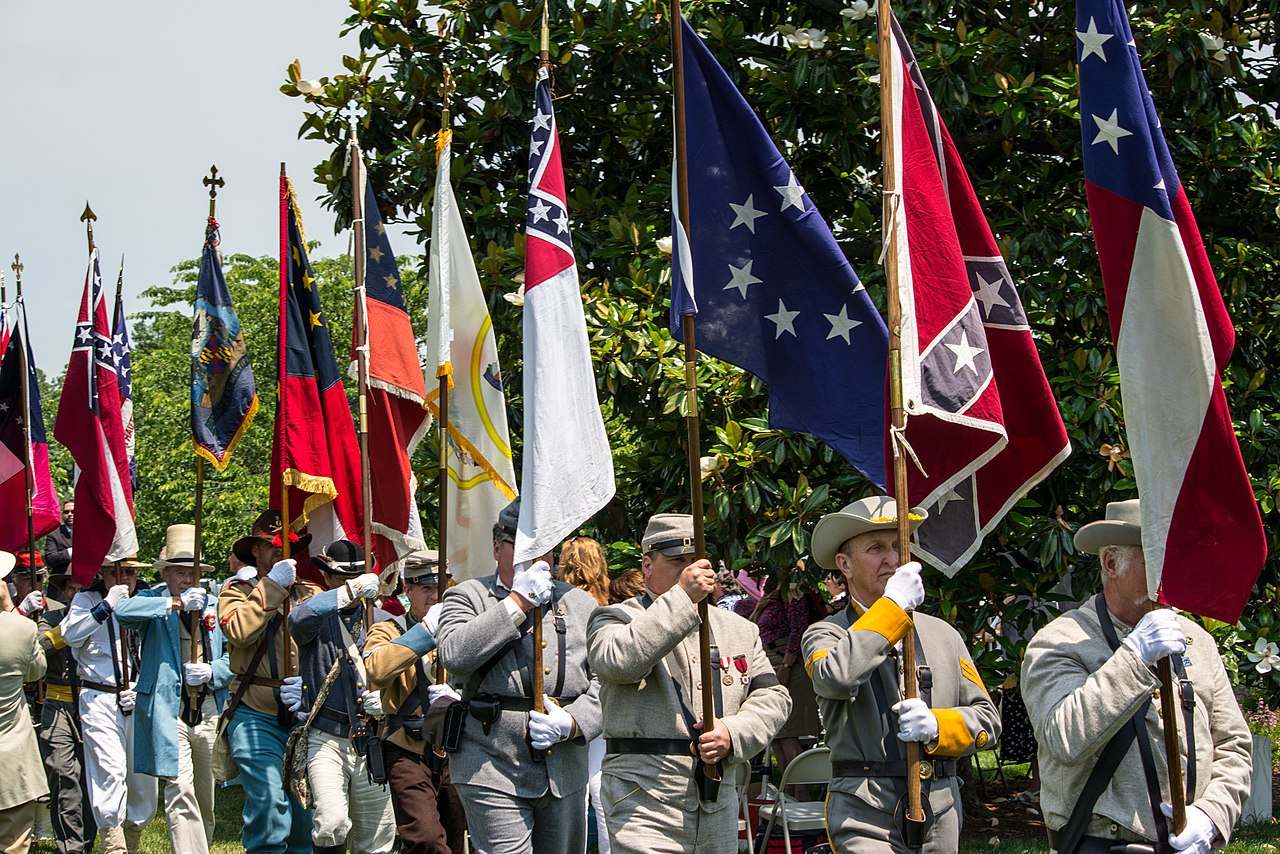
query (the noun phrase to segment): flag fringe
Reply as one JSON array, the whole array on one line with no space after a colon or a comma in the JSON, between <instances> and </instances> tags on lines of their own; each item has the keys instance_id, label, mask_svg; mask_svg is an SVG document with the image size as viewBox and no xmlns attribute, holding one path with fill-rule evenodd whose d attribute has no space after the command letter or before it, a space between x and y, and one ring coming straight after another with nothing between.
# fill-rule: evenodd
<instances>
[{"instance_id":1,"label":"flag fringe","mask_svg":"<svg viewBox=\"0 0 1280 854\"><path fill-rule=\"evenodd\" d=\"M206 446L193 439L196 454L206 459L220 472L225 470L229 464L231 454L247 430L259 410L259 398L255 390L252 401L235 433L224 449L221 459Z\"/></svg>"},{"instance_id":2,"label":"flag fringe","mask_svg":"<svg viewBox=\"0 0 1280 854\"><path fill-rule=\"evenodd\" d=\"M292 486L310 494L304 500L300 513L291 520L291 528L297 531L309 523L311 512L327 503L336 501L338 492L332 478L305 474L296 469L290 468L281 473L285 487Z\"/></svg>"},{"instance_id":3,"label":"flag fringe","mask_svg":"<svg viewBox=\"0 0 1280 854\"><path fill-rule=\"evenodd\" d=\"M453 424L449 423L448 432L455 442L473 458L475 465L489 475L501 494L509 501L514 500L517 494L514 488L497 472L495 468L485 457ZM428 399L427 407L433 417L439 418L439 411L438 402Z\"/></svg>"}]
</instances>

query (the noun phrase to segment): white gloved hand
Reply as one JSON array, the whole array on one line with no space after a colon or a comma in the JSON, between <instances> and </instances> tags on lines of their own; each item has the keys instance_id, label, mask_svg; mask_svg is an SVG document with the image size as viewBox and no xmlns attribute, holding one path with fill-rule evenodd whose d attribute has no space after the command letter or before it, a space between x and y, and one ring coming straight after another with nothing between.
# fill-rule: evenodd
<instances>
[{"instance_id":1,"label":"white gloved hand","mask_svg":"<svg viewBox=\"0 0 1280 854\"><path fill-rule=\"evenodd\" d=\"M892 711L898 714L898 740L905 742L918 742L927 744L936 740L939 735L938 718L920 698L901 700L892 707Z\"/></svg>"},{"instance_id":2,"label":"white gloved hand","mask_svg":"<svg viewBox=\"0 0 1280 854\"><path fill-rule=\"evenodd\" d=\"M1218 835L1218 831L1213 821L1200 809L1192 804L1185 807L1186 817L1186 826L1181 834L1169 833L1169 844L1179 852L1188 852L1188 854L1208 854ZM1172 818L1173 811L1170 803L1161 803L1161 810L1166 817Z\"/></svg>"},{"instance_id":3,"label":"white gloved hand","mask_svg":"<svg viewBox=\"0 0 1280 854\"><path fill-rule=\"evenodd\" d=\"M184 611L203 611L207 604L207 595L203 588L197 586L188 589L182 592L179 597Z\"/></svg>"},{"instance_id":4,"label":"white gloved hand","mask_svg":"<svg viewBox=\"0 0 1280 854\"><path fill-rule=\"evenodd\" d=\"M544 694L544 704L547 709L545 714L534 711L530 711L528 728L531 746L538 750L546 750L556 743L569 739L573 733L574 720L568 712L554 703Z\"/></svg>"},{"instance_id":5,"label":"white gloved hand","mask_svg":"<svg viewBox=\"0 0 1280 854\"><path fill-rule=\"evenodd\" d=\"M1148 667L1154 667L1160 658L1171 655L1182 655L1186 649L1185 634L1178 621L1177 615L1172 609L1158 608L1145 614L1122 643L1130 648Z\"/></svg>"},{"instance_id":6,"label":"white gloved hand","mask_svg":"<svg viewBox=\"0 0 1280 854\"><path fill-rule=\"evenodd\" d=\"M442 697L446 697L454 701L462 700L460 694L450 686L446 684L433 684L428 686L428 699L429 705L433 705L436 701Z\"/></svg>"},{"instance_id":7,"label":"white gloved hand","mask_svg":"<svg viewBox=\"0 0 1280 854\"><path fill-rule=\"evenodd\" d=\"M436 635L440 616L443 607L442 603L436 603L429 608L420 623L431 633L433 637Z\"/></svg>"},{"instance_id":8,"label":"white gloved hand","mask_svg":"<svg viewBox=\"0 0 1280 854\"><path fill-rule=\"evenodd\" d=\"M362 702L361 706L366 715L377 718L383 717L385 713L382 704L379 690L365 690L361 696Z\"/></svg>"},{"instance_id":9,"label":"white gloved hand","mask_svg":"<svg viewBox=\"0 0 1280 854\"><path fill-rule=\"evenodd\" d=\"M513 592L517 593L533 606L541 606L550 601L554 587L549 565L542 559L529 566L522 564L516 568L511 588Z\"/></svg>"},{"instance_id":10,"label":"white gloved hand","mask_svg":"<svg viewBox=\"0 0 1280 854\"><path fill-rule=\"evenodd\" d=\"M118 695L118 705L121 710L125 712L131 711L135 708L137 692L132 688L121 691Z\"/></svg>"},{"instance_id":11,"label":"white gloved hand","mask_svg":"<svg viewBox=\"0 0 1280 854\"><path fill-rule=\"evenodd\" d=\"M183 664L184 674L184 681L187 686L193 687L205 684L211 680L212 676L212 668L210 664L203 662L198 662L194 663L188 662Z\"/></svg>"},{"instance_id":12,"label":"white gloved hand","mask_svg":"<svg viewBox=\"0 0 1280 854\"><path fill-rule=\"evenodd\" d=\"M347 582L353 597L366 600L373 600L379 595L380 581L379 576L373 573L365 573Z\"/></svg>"},{"instance_id":13,"label":"white gloved hand","mask_svg":"<svg viewBox=\"0 0 1280 854\"><path fill-rule=\"evenodd\" d=\"M233 580L244 582L256 582L258 578L258 572L255 566L246 566L241 569L233 576Z\"/></svg>"},{"instance_id":14,"label":"white gloved hand","mask_svg":"<svg viewBox=\"0 0 1280 854\"><path fill-rule=\"evenodd\" d=\"M129 588L125 585L113 585L107 592L104 598L106 602L113 610L124 600L129 597Z\"/></svg>"},{"instance_id":15,"label":"white gloved hand","mask_svg":"<svg viewBox=\"0 0 1280 854\"><path fill-rule=\"evenodd\" d=\"M885 590L883 595L896 603L905 611L914 611L923 602L925 594L923 583L920 576L922 568L920 562L912 561L899 567L886 584Z\"/></svg>"},{"instance_id":16,"label":"white gloved hand","mask_svg":"<svg viewBox=\"0 0 1280 854\"><path fill-rule=\"evenodd\" d=\"M38 613L44 609L45 603L43 594L37 590L33 590L26 595L16 610L23 616L30 616Z\"/></svg>"},{"instance_id":17,"label":"white gloved hand","mask_svg":"<svg viewBox=\"0 0 1280 854\"><path fill-rule=\"evenodd\" d=\"M269 572L267 577L278 584L282 587L289 588L294 582L296 578L296 560L291 558L278 561Z\"/></svg>"},{"instance_id":18,"label":"white gloved hand","mask_svg":"<svg viewBox=\"0 0 1280 854\"><path fill-rule=\"evenodd\" d=\"M298 712L302 706L302 680L300 676L291 676L284 679L283 684L280 688L280 700L290 712Z\"/></svg>"}]
</instances>

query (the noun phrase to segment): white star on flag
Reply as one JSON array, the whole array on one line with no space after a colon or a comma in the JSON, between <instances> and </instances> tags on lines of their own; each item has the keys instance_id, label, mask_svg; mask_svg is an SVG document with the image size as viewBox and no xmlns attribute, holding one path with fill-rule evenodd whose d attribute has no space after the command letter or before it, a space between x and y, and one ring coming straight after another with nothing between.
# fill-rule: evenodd
<instances>
[{"instance_id":1,"label":"white star on flag","mask_svg":"<svg viewBox=\"0 0 1280 854\"><path fill-rule=\"evenodd\" d=\"M541 155L544 141L536 140L531 142L531 156L535 157Z\"/></svg>"},{"instance_id":2,"label":"white star on flag","mask_svg":"<svg viewBox=\"0 0 1280 854\"><path fill-rule=\"evenodd\" d=\"M731 280L723 289L737 288L743 299L747 298L748 286L764 282L753 275L752 270L753 261L748 260L744 266L740 268L728 264L731 275Z\"/></svg>"},{"instance_id":3,"label":"white star on flag","mask_svg":"<svg viewBox=\"0 0 1280 854\"><path fill-rule=\"evenodd\" d=\"M548 214L553 208L545 203L543 200L539 199L536 204L529 209L535 215L534 219L534 223L548 219Z\"/></svg>"},{"instance_id":4,"label":"white star on flag","mask_svg":"<svg viewBox=\"0 0 1280 854\"><path fill-rule=\"evenodd\" d=\"M775 340L781 337L784 331L789 333L796 338L793 322L800 312L787 310L782 300L779 300L779 306L778 311L774 314L764 316L776 324L776 329Z\"/></svg>"},{"instance_id":5,"label":"white star on flag","mask_svg":"<svg viewBox=\"0 0 1280 854\"><path fill-rule=\"evenodd\" d=\"M536 112L533 118L533 121L535 129L549 130L551 125L551 119L550 115L540 112Z\"/></svg>"},{"instance_id":6,"label":"white star on flag","mask_svg":"<svg viewBox=\"0 0 1280 854\"><path fill-rule=\"evenodd\" d=\"M804 208L803 200L804 188L798 184L795 174L791 173L788 185L782 186L775 186L774 189L782 195L783 203L780 211L784 211L793 206L799 209L803 212Z\"/></svg>"},{"instance_id":7,"label":"white star on flag","mask_svg":"<svg viewBox=\"0 0 1280 854\"><path fill-rule=\"evenodd\" d=\"M956 355L956 363L952 373L957 373L963 368L968 367L977 375L978 371L974 361L976 356L984 352L981 348L972 347L968 340L967 331L962 330L960 343L956 344L947 343L944 345Z\"/></svg>"},{"instance_id":8,"label":"white star on flag","mask_svg":"<svg viewBox=\"0 0 1280 854\"><path fill-rule=\"evenodd\" d=\"M735 219L731 225L730 229L745 224L751 233L755 233L754 220L767 215L753 207L753 194L748 196L745 202L741 205L729 203L735 214Z\"/></svg>"},{"instance_id":9,"label":"white star on flag","mask_svg":"<svg viewBox=\"0 0 1280 854\"><path fill-rule=\"evenodd\" d=\"M1000 294L1002 279L997 277L995 281L989 282L984 279L979 272L974 274L979 286L975 291L975 297L983 305L985 317L989 318L992 310L995 306L1009 307L1009 303Z\"/></svg>"},{"instance_id":10,"label":"white star on flag","mask_svg":"<svg viewBox=\"0 0 1280 854\"><path fill-rule=\"evenodd\" d=\"M850 319L847 313L847 306L842 305L839 315L824 314L825 318L831 323L832 328L828 335L827 340L838 336L844 339L847 344L851 343L849 332L854 328L861 325L861 321Z\"/></svg>"},{"instance_id":11,"label":"white star on flag","mask_svg":"<svg viewBox=\"0 0 1280 854\"><path fill-rule=\"evenodd\" d=\"M1100 130L1092 143L1106 142L1112 147L1113 153L1118 154L1118 142L1120 138L1132 135L1130 131L1124 129L1117 124L1118 114L1118 109L1113 109L1111 116L1106 119L1096 115L1092 117Z\"/></svg>"},{"instance_id":12,"label":"white star on flag","mask_svg":"<svg viewBox=\"0 0 1280 854\"><path fill-rule=\"evenodd\" d=\"M955 501L962 500L962 496L957 493L953 486L943 495L938 499L935 506L937 513L941 514L950 502Z\"/></svg>"},{"instance_id":13,"label":"white star on flag","mask_svg":"<svg viewBox=\"0 0 1280 854\"><path fill-rule=\"evenodd\" d=\"M559 232L563 232L567 233L569 221L566 211L561 210L560 215L550 221L555 223Z\"/></svg>"},{"instance_id":14,"label":"white star on flag","mask_svg":"<svg viewBox=\"0 0 1280 854\"><path fill-rule=\"evenodd\" d=\"M88 342L92 337L92 332L89 327L86 326L79 329L77 336L81 343Z\"/></svg>"},{"instance_id":15,"label":"white star on flag","mask_svg":"<svg viewBox=\"0 0 1280 854\"><path fill-rule=\"evenodd\" d=\"M1162 177L1154 186L1154 188L1163 192L1167 190L1165 181Z\"/></svg>"},{"instance_id":16,"label":"white star on flag","mask_svg":"<svg viewBox=\"0 0 1280 854\"><path fill-rule=\"evenodd\" d=\"M1083 46L1084 50L1080 60L1081 64L1091 55L1096 55L1106 62L1106 56L1103 47L1106 41L1110 40L1115 35L1099 33L1096 27L1095 19L1091 17L1086 32L1076 31L1076 36Z\"/></svg>"}]
</instances>

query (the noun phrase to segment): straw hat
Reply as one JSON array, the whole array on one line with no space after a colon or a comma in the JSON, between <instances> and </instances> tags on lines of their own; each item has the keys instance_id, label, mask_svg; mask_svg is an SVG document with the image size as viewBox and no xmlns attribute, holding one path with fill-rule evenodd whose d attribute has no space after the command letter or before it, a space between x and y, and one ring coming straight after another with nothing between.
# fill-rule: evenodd
<instances>
[{"instance_id":1,"label":"straw hat","mask_svg":"<svg viewBox=\"0 0 1280 854\"><path fill-rule=\"evenodd\" d=\"M165 556L153 563L155 570L162 570L169 567L193 567L195 556L195 525L185 524L175 524L166 528L166 543L162 554ZM215 571L214 567L202 562L197 569L201 573L211 573Z\"/></svg>"},{"instance_id":2,"label":"straw hat","mask_svg":"<svg viewBox=\"0 0 1280 854\"><path fill-rule=\"evenodd\" d=\"M887 496L871 496L850 503L837 512L824 515L815 526L811 541L813 558L823 569L836 569L835 556L842 545L852 537L871 531L896 529L898 524L898 510L896 500ZM909 527L912 532L929 516L923 508L912 508L909 513Z\"/></svg>"}]
</instances>

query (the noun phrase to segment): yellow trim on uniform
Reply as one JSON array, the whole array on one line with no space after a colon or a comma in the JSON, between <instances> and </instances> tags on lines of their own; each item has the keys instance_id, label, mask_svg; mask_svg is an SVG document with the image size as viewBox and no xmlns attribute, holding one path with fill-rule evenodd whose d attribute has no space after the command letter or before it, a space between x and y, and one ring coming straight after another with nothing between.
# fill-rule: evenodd
<instances>
[{"instance_id":1,"label":"yellow trim on uniform","mask_svg":"<svg viewBox=\"0 0 1280 854\"><path fill-rule=\"evenodd\" d=\"M66 686L46 683L45 690L45 699L50 700L69 703L72 702L72 690L70 686Z\"/></svg>"},{"instance_id":2,"label":"yellow trim on uniform","mask_svg":"<svg viewBox=\"0 0 1280 854\"><path fill-rule=\"evenodd\" d=\"M882 635L891 646L903 639L912 624L908 614L892 600L882 596L861 616L851 625L851 630L867 630Z\"/></svg>"},{"instance_id":3,"label":"yellow trim on uniform","mask_svg":"<svg viewBox=\"0 0 1280 854\"><path fill-rule=\"evenodd\" d=\"M818 661L828 656L829 649L815 649L803 666L812 680L814 667Z\"/></svg>"},{"instance_id":4,"label":"yellow trim on uniform","mask_svg":"<svg viewBox=\"0 0 1280 854\"><path fill-rule=\"evenodd\" d=\"M926 751L934 756L956 757L961 756L974 744L974 740L965 721L958 710L950 708L931 709L938 721L939 731L936 745Z\"/></svg>"},{"instance_id":5,"label":"yellow trim on uniform","mask_svg":"<svg viewBox=\"0 0 1280 854\"><path fill-rule=\"evenodd\" d=\"M959 664L962 675L978 686L986 696L990 697L984 683L974 665L962 657L959 660Z\"/></svg>"},{"instance_id":6,"label":"yellow trim on uniform","mask_svg":"<svg viewBox=\"0 0 1280 854\"><path fill-rule=\"evenodd\" d=\"M63 637L59 625L43 633L47 639L48 639L55 650L60 650L67 647L68 644Z\"/></svg>"}]
</instances>

